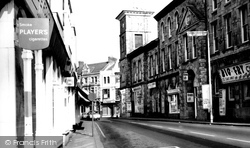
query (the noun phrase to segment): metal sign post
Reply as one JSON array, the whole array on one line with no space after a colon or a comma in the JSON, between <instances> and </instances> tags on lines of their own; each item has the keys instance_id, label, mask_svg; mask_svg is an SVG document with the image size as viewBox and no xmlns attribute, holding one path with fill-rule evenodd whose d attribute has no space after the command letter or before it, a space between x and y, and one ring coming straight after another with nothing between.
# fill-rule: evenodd
<instances>
[{"instance_id":1,"label":"metal sign post","mask_svg":"<svg viewBox=\"0 0 250 148\"><path fill-rule=\"evenodd\" d=\"M207 49L208 59L207 63L208 62L209 80L208 79L209 83L208 81L209 85L209 94L210 108L209 106L210 114L210 123L213 123L213 106L212 93L211 78L211 70L210 55L210 47L209 43L210 45L209 38L209 32L207 31L187 31L187 35L192 37L195 36L207 36Z\"/></svg>"},{"instance_id":2,"label":"metal sign post","mask_svg":"<svg viewBox=\"0 0 250 148\"><path fill-rule=\"evenodd\" d=\"M92 101L92 136L94 136L94 119L93 115L94 109L94 101L96 97L96 94L94 93L90 93L88 97L90 98L88 99Z\"/></svg>"}]
</instances>

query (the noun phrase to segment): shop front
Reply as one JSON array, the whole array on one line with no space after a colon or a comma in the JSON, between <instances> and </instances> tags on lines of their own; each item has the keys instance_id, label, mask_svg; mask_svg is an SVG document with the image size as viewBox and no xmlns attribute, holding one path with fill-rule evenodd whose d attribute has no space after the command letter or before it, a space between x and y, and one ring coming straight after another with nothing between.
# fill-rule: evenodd
<instances>
[{"instance_id":1,"label":"shop front","mask_svg":"<svg viewBox=\"0 0 250 148\"><path fill-rule=\"evenodd\" d=\"M236 64L225 67L218 70L220 80L221 81L217 80L218 86L215 90L215 94L218 94L217 101L218 106L214 106L218 108L214 110L218 111L217 112L216 115L218 115L217 120L224 121L229 121L250 122L250 62L244 62L240 64Z\"/></svg>"},{"instance_id":2,"label":"shop front","mask_svg":"<svg viewBox=\"0 0 250 148\"><path fill-rule=\"evenodd\" d=\"M133 106L133 111L134 115L143 115L144 113L144 100L142 86L137 86L133 88L132 89Z\"/></svg>"},{"instance_id":3,"label":"shop front","mask_svg":"<svg viewBox=\"0 0 250 148\"><path fill-rule=\"evenodd\" d=\"M180 98L179 94L180 92L178 84L178 76L173 76L166 80L166 87L167 85L166 89L167 95L168 109L169 117L172 118L177 118L177 120L180 116Z\"/></svg>"}]
</instances>

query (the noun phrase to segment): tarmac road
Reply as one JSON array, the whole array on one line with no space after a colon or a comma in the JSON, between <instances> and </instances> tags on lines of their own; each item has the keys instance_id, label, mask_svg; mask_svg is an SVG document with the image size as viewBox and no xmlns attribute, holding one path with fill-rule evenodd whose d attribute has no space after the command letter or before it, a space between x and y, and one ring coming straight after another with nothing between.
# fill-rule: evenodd
<instances>
[{"instance_id":1,"label":"tarmac road","mask_svg":"<svg viewBox=\"0 0 250 148\"><path fill-rule=\"evenodd\" d=\"M201 148L210 147L218 148L243 147L250 148L250 128L242 126L243 127L230 126L189 123L168 122L156 121L127 120L125 119L105 119L98 122L97 123L99 126L102 133L100 136L103 143L104 147L124 148L128 148L132 147L136 148L155 147L155 148L166 147L194 148L197 147ZM101 135L105 135L105 138Z\"/></svg>"}]
</instances>

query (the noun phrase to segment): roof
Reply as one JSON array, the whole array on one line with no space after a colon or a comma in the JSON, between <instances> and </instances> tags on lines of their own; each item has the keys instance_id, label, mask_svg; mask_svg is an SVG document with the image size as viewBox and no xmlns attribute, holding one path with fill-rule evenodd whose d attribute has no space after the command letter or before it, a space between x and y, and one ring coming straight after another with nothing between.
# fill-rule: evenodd
<instances>
[{"instance_id":1,"label":"roof","mask_svg":"<svg viewBox=\"0 0 250 148\"><path fill-rule=\"evenodd\" d=\"M98 63L88 64L88 66L90 69L90 73L98 73L105 68L108 63L109 62L102 62Z\"/></svg>"},{"instance_id":2,"label":"roof","mask_svg":"<svg viewBox=\"0 0 250 148\"><path fill-rule=\"evenodd\" d=\"M122 10L120 14L116 17L117 20L121 20L125 15L136 15L147 16L145 15L151 16L154 12L153 11L141 10Z\"/></svg>"},{"instance_id":3,"label":"roof","mask_svg":"<svg viewBox=\"0 0 250 148\"><path fill-rule=\"evenodd\" d=\"M157 38L153 40L147 44L143 46L141 46L133 51L127 55L128 58L132 58L137 56L142 53L144 53L144 52L152 49L158 46L159 39Z\"/></svg>"},{"instance_id":4,"label":"roof","mask_svg":"<svg viewBox=\"0 0 250 148\"><path fill-rule=\"evenodd\" d=\"M158 21L162 18L168 13L170 12L178 6L183 2L186 0L174 0L171 2L157 14L153 17Z\"/></svg>"}]
</instances>

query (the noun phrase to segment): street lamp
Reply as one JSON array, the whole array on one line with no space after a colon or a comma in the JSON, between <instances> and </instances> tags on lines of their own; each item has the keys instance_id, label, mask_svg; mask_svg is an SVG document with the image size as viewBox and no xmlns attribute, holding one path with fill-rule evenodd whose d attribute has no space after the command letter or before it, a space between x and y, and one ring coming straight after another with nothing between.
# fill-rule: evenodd
<instances>
[{"instance_id":1,"label":"street lamp","mask_svg":"<svg viewBox=\"0 0 250 148\"><path fill-rule=\"evenodd\" d=\"M208 83L209 87L209 93L210 109L210 123L213 123L213 109L212 94L211 76L211 70L210 55L210 47L209 43L210 45L209 38L209 32L207 31L187 31L187 36L207 36L207 48L208 56L207 54L208 58L208 77L209 81L208 79L209 83L208 81L209 85Z\"/></svg>"}]
</instances>

